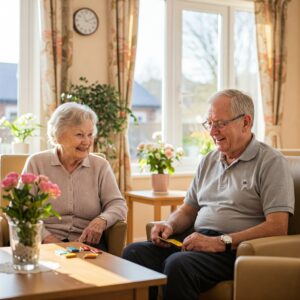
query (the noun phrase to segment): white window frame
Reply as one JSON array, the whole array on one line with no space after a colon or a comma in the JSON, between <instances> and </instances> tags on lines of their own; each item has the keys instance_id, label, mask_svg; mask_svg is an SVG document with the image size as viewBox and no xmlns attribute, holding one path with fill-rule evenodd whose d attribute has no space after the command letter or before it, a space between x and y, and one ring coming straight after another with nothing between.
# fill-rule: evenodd
<instances>
[{"instance_id":1,"label":"white window frame","mask_svg":"<svg viewBox=\"0 0 300 300\"><path fill-rule=\"evenodd\" d=\"M37 116L39 123L41 118L40 89L40 33L39 10L39 1L35 0L28 0L24 1L20 0L20 46L19 63L18 94L18 116L30 112ZM35 152L40 150L40 143L39 139L33 139L30 148L31 152Z\"/></svg>"},{"instance_id":2,"label":"white window frame","mask_svg":"<svg viewBox=\"0 0 300 300\"><path fill-rule=\"evenodd\" d=\"M181 25L182 27L181 14L182 10L189 9L196 11L200 11L217 12L222 15L221 38L223 53L220 53L220 66L219 75L220 77L218 89L223 89L233 85L234 81L234 74L233 61L234 57L233 46L233 34L228 34L233 32L234 20L234 14L235 10L254 11L254 3L249 1L223 0L167 0L166 15L166 32L171 28L166 37L166 45L165 49L166 53L165 77L163 89L163 96L162 115L164 116L162 120L162 130L164 139L177 147L182 145L182 123L177 121L181 119L181 111L180 106L182 94L180 85L181 65ZM176 169L176 173L194 173L200 159L191 158L185 157ZM174 55L166 55L172 53Z\"/></svg>"},{"instance_id":3,"label":"white window frame","mask_svg":"<svg viewBox=\"0 0 300 300\"><path fill-rule=\"evenodd\" d=\"M221 42L223 51L220 58L219 83L218 89L223 89L234 85L234 70L233 66L234 54L233 33L234 19L234 12L237 10L249 11L254 12L254 2L246 0L166 0L165 61L164 69L162 112L162 127L163 139L174 145L175 147L182 146L182 123L177 121L181 119L181 113L180 106L182 94L180 85L181 65L181 13L183 9L191 9L195 11L201 11L218 12L223 16L222 20L223 24L221 27ZM200 159L184 157L181 162L176 168L176 174L189 174L194 173L198 164ZM255 128L263 128L262 105L258 104L259 112L256 109L256 120L260 124ZM132 164L132 172L134 176L141 176L138 168L138 164ZM257 114L259 114L260 118L257 118ZM263 139L263 135L259 138Z\"/></svg>"}]
</instances>

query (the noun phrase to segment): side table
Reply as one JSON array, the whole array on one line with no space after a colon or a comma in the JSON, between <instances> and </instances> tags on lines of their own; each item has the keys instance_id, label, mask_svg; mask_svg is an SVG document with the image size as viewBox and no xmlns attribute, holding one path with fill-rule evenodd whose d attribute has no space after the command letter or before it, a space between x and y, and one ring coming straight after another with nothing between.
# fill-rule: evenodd
<instances>
[{"instance_id":1,"label":"side table","mask_svg":"<svg viewBox=\"0 0 300 300\"><path fill-rule=\"evenodd\" d=\"M171 190L166 193L155 193L150 190L139 190L137 191L133 191L125 192L125 197L127 201L128 208L127 233L127 243L133 242L133 202L135 202L152 205L154 206L154 221L161 221L161 206L171 206L171 212L176 210L177 206L182 204L186 194L186 191Z\"/></svg>"}]
</instances>

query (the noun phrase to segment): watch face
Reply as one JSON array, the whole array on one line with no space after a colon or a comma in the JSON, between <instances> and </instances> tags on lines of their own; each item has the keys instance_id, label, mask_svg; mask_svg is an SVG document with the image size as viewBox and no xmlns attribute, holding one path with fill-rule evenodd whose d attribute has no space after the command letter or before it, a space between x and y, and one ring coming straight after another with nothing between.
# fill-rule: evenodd
<instances>
[{"instance_id":1,"label":"watch face","mask_svg":"<svg viewBox=\"0 0 300 300\"><path fill-rule=\"evenodd\" d=\"M231 244L232 242L232 238L228 235L222 235L221 237L222 241L226 244Z\"/></svg>"},{"instance_id":2,"label":"watch face","mask_svg":"<svg viewBox=\"0 0 300 300\"><path fill-rule=\"evenodd\" d=\"M95 12L92 10L88 8L84 8L77 10L74 14L74 27L77 32L83 35L89 35L93 33L97 30L98 26L98 18Z\"/></svg>"}]
</instances>

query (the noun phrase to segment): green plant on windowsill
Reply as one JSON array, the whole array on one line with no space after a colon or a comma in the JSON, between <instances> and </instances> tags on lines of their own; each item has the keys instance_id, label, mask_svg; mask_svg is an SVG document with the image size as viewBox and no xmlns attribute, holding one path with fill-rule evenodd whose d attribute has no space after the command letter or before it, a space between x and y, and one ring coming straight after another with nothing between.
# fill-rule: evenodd
<instances>
[{"instance_id":1,"label":"green plant on windowsill","mask_svg":"<svg viewBox=\"0 0 300 300\"><path fill-rule=\"evenodd\" d=\"M187 146L194 146L198 148L199 148L199 152L201 155L205 155L214 150L215 148L215 144L213 140L208 133L208 132L199 131L195 131L188 136L184 138L184 142L183 144Z\"/></svg>"},{"instance_id":2,"label":"green plant on windowsill","mask_svg":"<svg viewBox=\"0 0 300 300\"><path fill-rule=\"evenodd\" d=\"M112 159L116 157L116 150L113 141L113 136L116 134L121 133L125 130L128 120L128 116L132 117L135 123L137 123L137 119L128 106L121 104L120 95L114 86L107 84L101 84L97 82L89 84L88 80L84 77L79 77L80 84L71 84L69 90L61 94L61 99L62 103L69 102L75 102L87 105L95 112L98 117L98 121L97 126L98 132L94 142L94 151L104 153L106 157Z\"/></svg>"},{"instance_id":3,"label":"green plant on windowsill","mask_svg":"<svg viewBox=\"0 0 300 300\"><path fill-rule=\"evenodd\" d=\"M41 124L37 123L36 118L33 114L29 113L20 116L13 121L9 121L6 117L2 117L0 120L0 128L5 128L9 129L11 134L14 138L15 142L21 143L25 143L29 137L34 136L35 133L38 128L41 127Z\"/></svg>"}]
</instances>

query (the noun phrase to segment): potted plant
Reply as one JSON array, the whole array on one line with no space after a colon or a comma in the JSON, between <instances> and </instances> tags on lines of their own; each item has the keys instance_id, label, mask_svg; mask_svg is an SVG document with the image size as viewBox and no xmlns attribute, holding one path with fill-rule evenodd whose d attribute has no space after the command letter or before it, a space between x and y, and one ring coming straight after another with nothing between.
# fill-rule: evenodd
<instances>
[{"instance_id":1,"label":"potted plant","mask_svg":"<svg viewBox=\"0 0 300 300\"><path fill-rule=\"evenodd\" d=\"M161 133L159 132L155 132L152 137L155 142L153 143L140 143L137 148L137 152L140 169L143 171L148 167L150 171L156 174L152 174L152 183L153 191L158 192L166 192L168 189L169 178L169 174L173 174L175 170L174 167L174 162L179 160L183 157L184 153L182 148L180 147L176 149L170 144L162 142Z\"/></svg>"},{"instance_id":2,"label":"potted plant","mask_svg":"<svg viewBox=\"0 0 300 300\"><path fill-rule=\"evenodd\" d=\"M186 151L195 156L195 155L199 155L199 152L201 155L205 155L215 149L215 145L213 140L209 134L208 132L198 131L194 131L189 135L184 138L184 146Z\"/></svg>"},{"instance_id":3,"label":"potted plant","mask_svg":"<svg viewBox=\"0 0 300 300\"><path fill-rule=\"evenodd\" d=\"M0 128L5 128L9 129L10 133L14 137L13 150L14 153L29 153L29 145L27 142L29 137L34 136L36 131L41 125L36 121L36 117L33 114L29 113L20 116L11 122L5 117L0 118Z\"/></svg>"},{"instance_id":4,"label":"potted plant","mask_svg":"<svg viewBox=\"0 0 300 300\"><path fill-rule=\"evenodd\" d=\"M75 102L87 105L97 114L98 118L97 128L98 132L94 142L94 151L104 153L109 158L115 158L116 152L112 139L113 135L123 132L126 127L128 115L134 119L134 123L138 121L128 106L121 105L120 95L114 86L106 84L101 84L97 82L89 84L88 80L84 77L79 77L80 84L71 84L70 89L61 94L61 99L62 103L74 101Z\"/></svg>"},{"instance_id":5,"label":"potted plant","mask_svg":"<svg viewBox=\"0 0 300 300\"><path fill-rule=\"evenodd\" d=\"M26 173L20 176L17 172L11 172L1 181L1 186L4 191L3 199L8 200L8 205L1 207L2 210L8 218L10 235L10 243L12 250L13 267L17 270L29 271L37 267L39 256L39 247L41 243L41 233L43 224L42 220L52 215L60 218L60 216L56 211L52 209L52 205L47 201L49 197L54 199L60 196L60 190L58 186L49 181L47 177L42 175L37 176L30 173Z\"/></svg>"}]
</instances>

